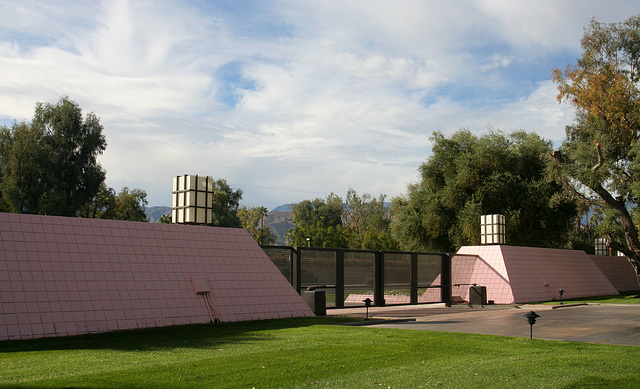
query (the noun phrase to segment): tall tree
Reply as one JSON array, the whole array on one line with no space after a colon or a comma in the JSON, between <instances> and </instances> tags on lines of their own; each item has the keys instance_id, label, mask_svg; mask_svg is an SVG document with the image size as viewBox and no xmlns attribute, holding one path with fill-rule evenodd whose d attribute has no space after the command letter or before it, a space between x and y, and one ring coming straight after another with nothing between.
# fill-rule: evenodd
<instances>
[{"instance_id":1,"label":"tall tree","mask_svg":"<svg viewBox=\"0 0 640 389\"><path fill-rule=\"evenodd\" d=\"M244 227L259 244L271 244L276 241L276 237L272 232L270 226L264 226L264 219L267 215L267 208L263 206L258 207L240 207L238 211L238 216L241 222L243 229Z\"/></svg>"},{"instance_id":2,"label":"tall tree","mask_svg":"<svg viewBox=\"0 0 640 389\"><path fill-rule=\"evenodd\" d=\"M350 248L377 250L397 250L398 245L391 235L390 227L391 219L391 213L385 204L386 196L381 194L378 198L374 198L369 194L365 193L361 197L354 189L350 188L347 193L343 213L343 224L351 231L349 245Z\"/></svg>"},{"instance_id":3,"label":"tall tree","mask_svg":"<svg viewBox=\"0 0 640 389\"><path fill-rule=\"evenodd\" d=\"M561 148L554 153L554 163L550 166L557 178L574 189L574 193L590 205L596 205L603 211L598 232L607 239L611 247L623 253L632 260L637 270L640 263L640 242L638 236L638 221L637 209L640 192L640 146L638 142L640 134L640 91L638 87L640 80L640 16L634 16L621 23L603 24L593 20L586 29L582 41L583 53L576 66L567 66L564 71L553 69L553 76L558 88L558 100L570 102L577 110L575 124L566 127L566 139Z\"/></svg>"},{"instance_id":4,"label":"tall tree","mask_svg":"<svg viewBox=\"0 0 640 389\"><path fill-rule=\"evenodd\" d=\"M14 124L11 128L4 127L0 129L0 191L2 195L2 210L18 213L37 213L39 209L39 204L42 193L41 180L42 182L43 156L42 147L43 137L40 131L23 122Z\"/></svg>"},{"instance_id":5,"label":"tall tree","mask_svg":"<svg viewBox=\"0 0 640 389\"><path fill-rule=\"evenodd\" d=\"M300 246L309 244L318 247L348 247L349 238L348 231L343 227L342 222L343 203L341 198L332 192L326 199L317 198L313 200L305 200L299 203L292 204L293 221L295 227L286 232L286 236L287 242L292 245L296 245Z\"/></svg>"},{"instance_id":6,"label":"tall tree","mask_svg":"<svg viewBox=\"0 0 640 389\"><path fill-rule=\"evenodd\" d=\"M103 128L95 114L90 113L83 117L80 107L65 95L56 104L44 103L37 103L32 123L15 124L10 130L3 126L0 137L2 157L2 197L8 209L14 212L70 216L74 216L80 207L97 193L105 178L105 173L97 161L97 157L106 149L106 141L102 133Z\"/></svg>"},{"instance_id":7,"label":"tall tree","mask_svg":"<svg viewBox=\"0 0 640 389\"><path fill-rule=\"evenodd\" d=\"M144 211L147 201L147 195L144 190L133 188L123 187L117 195L114 189L102 184L98 193L89 201L82 206L78 212L77 216L88 218L135 221L144 222L149 221Z\"/></svg>"},{"instance_id":8,"label":"tall tree","mask_svg":"<svg viewBox=\"0 0 640 389\"><path fill-rule=\"evenodd\" d=\"M219 179L214 181L213 186L213 221L211 225L215 226L241 228L242 226L241 222L238 216L239 203L242 198L243 193L241 189L232 189L225 179Z\"/></svg>"},{"instance_id":9,"label":"tall tree","mask_svg":"<svg viewBox=\"0 0 640 389\"><path fill-rule=\"evenodd\" d=\"M407 195L393 199L393 211L392 234L403 250L456 251L461 245L475 245L480 243L480 215L485 214L504 214L507 222L506 244L546 247L564 247L577 215L575 205L562 186L547 178L542 156L551 150L551 143L534 134L520 131L508 135L495 131L477 138L467 130L460 130L448 138L437 132L432 137L432 156L420 166L421 181L409 185Z\"/></svg>"}]
</instances>

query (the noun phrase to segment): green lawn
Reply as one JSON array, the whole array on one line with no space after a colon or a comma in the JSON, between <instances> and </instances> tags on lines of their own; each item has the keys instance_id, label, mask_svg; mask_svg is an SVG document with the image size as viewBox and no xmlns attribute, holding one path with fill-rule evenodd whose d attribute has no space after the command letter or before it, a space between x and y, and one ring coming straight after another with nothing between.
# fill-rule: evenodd
<instances>
[{"instance_id":1,"label":"green lawn","mask_svg":"<svg viewBox=\"0 0 640 389\"><path fill-rule=\"evenodd\" d=\"M563 299L564 304L590 303L594 304L595 303L623 304L640 304L640 291L634 291L632 292L624 292L619 295L605 296L599 296L578 298L572 299ZM559 304L559 300L555 301L544 302L543 304Z\"/></svg>"},{"instance_id":2,"label":"green lawn","mask_svg":"<svg viewBox=\"0 0 640 389\"><path fill-rule=\"evenodd\" d=\"M511 387L515 388L640 387L640 347L559 342L479 335L328 325L344 319L326 317L188 326L42 340L0 342L0 388L21 387L189 388L193 387L230 388L330 388Z\"/></svg>"}]
</instances>

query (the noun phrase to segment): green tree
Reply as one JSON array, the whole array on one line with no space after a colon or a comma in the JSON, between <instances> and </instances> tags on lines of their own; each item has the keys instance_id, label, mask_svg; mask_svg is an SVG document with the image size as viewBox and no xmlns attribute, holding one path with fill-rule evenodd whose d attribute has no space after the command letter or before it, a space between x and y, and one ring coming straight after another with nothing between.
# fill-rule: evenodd
<instances>
[{"instance_id":1,"label":"green tree","mask_svg":"<svg viewBox=\"0 0 640 389\"><path fill-rule=\"evenodd\" d=\"M14 124L11 128L4 127L0 128L0 190L2 194L2 210L17 213L37 213L39 209L39 202L42 195L41 181L43 160L42 143L42 135L38 130L23 122Z\"/></svg>"},{"instance_id":2,"label":"green tree","mask_svg":"<svg viewBox=\"0 0 640 389\"><path fill-rule=\"evenodd\" d=\"M544 140L535 134L519 131L506 136L502 132L492 131L487 135L476 137L467 130L460 130L448 138L436 131L431 139L433 143L432 154L420 167L421 181L408 185L408 193L393 200L392 207L394 218L392 222L392 234L403 250L455 251L463 245L475 245L480 243L480 215L485 214L504 214L507 222L506 244L545 247L566 247L566 241L574 227L577 214L574 202L561 185L549 180L545 173L545 164L542 156L551 150L550 142Z\"/></svg>"},{"instance_id":3,"label":"green tree","mask_svg":"<svg viewBox=\"0 0 640 389\"><path fill-rule=\"evenodd\" d=\"M360 196L354 189L350 188L347 193L342 217L344 221L343 224L351 231L349 245L350 248L377 250L398 250L398 245L393 238L390 231L391 215L390 211L385 205L386 196L381 194L377 199L366 193Z\"/></svg>"},{"instance_id":4,"label":"green tree","mask_svg":"<svg viewBox=\"0 0 640 389\"><path fill-rule=\"evenodd\" d=\"M112 208L109 213L110 219L119 220L123 220L144 222L149 221L144 210L146 205L148 204L146 191L137 188L131 189L127 187L123 187L116 197Z\"/></svg>"},{"instance_id":5,"label":"green tree","mask_svg":"<svg viewBox=\"0 0 640 389\"><path fill-rule=\"evenodd\" d=\"M85 203L77 212L77 216L85 218L111 219L110 214L115 202L116 194L115 190L113 188L107 187L105 183L102 183L99 190L92 199Z\"/></svg>"},{"instance_id":6,"label":"green tree","mask_svg":"<svg viewBox=\"0 0 640 389\"><path fill-rule=\"evenodd\" d=\"M576 124L566 127L566 139L560 149L556 151L550 169L558 180L574 190L574 194L590 207L596 207L596 232L607 239L611 247L623 253L632 260L637 270L640 263L640 242L638 238L638 199L640 195L640 146L638 142L640 132L640 92L638 85L640 78L640 16L634 16L621 23L603 24L593 20L585 31L582 41L582 56L575 66L567 66L565 70L553 69L553 76L558 88L558 101L569 101L576 109Z\"/></svg>"},{"instance_id":7,"label":"green tree","mask_svg":"<svg viewBox=\"0 0 640 389\"><path fill-rule=\"evenodd\" d=\"M343 228L342 222L343 202L341 198L332 192L326 199L317 198L313 200L305 200L298 203L292 204L293 222L296 225L285 234L288 244L299 246L305 246L308 244L318 247L348 247L349 238L347 229Z\"/></svg>"},{"instance_id":8,"label":"green tree","mask_svg":"<svg viewBox=\"0 0 640 389\"><path fill-rule=\"evenodd\" d=\"M242 198L243 191L240 189L233 190L225 179L219 179L214 181L213 186L213 209L212 226L241 228L242 224L238 216L239 203Z\"/></svg>"},{"instance_id":9,"label":"green tree","mask_svg":"<svg viewBox=\"0 0 640 389\"><path fill-rule=\"evenodd\" d=\"M162 215L159 219L158 222L164 224L171 224L172 222L172 218L171 214L164 214L166 215Z\"/></svg>"},{"instance_id":10,"label":"green tree","mask_svg":"<svg viewBox=\"0 0 640 389\"><path fill-rule=\"evenodd\" d=\"M83 117L80 107L65 95L55 105L48 103L37 103L32 122L16 124L10 129L6 127L0 128L0 141L2 181L0 187L5 208L13 212L32 213L67 216L74 216L80 208L98 192L106 174L97 162L97 157L106 149L106 141L102 133L103 128L95 114L90 113Z\"/></svg>"},{"instance_id":11,"label":"green tree","mask_svg":"<svg viewBox=\"0 0 640 389\"><path fill-rule=\"evenodd\" d=\"M247 230L257 243L262 244L271 244L275 242L277 238L272 232L269 226L264 226L264 219L267 215L268 211L266 207L261 206L259 207L240 207L238 211L238 216L241 222L243 228Z\"/></svg>"},{"instance_id":12,"label":"green tree","mask_svg":"<svg viewBox=\"0 0 640 389\"><path fill-rule=\"evenodd\" d=\"M139 189L130 189L124 186L117 195L115 190L102 184L100 189L93 199L83 205L77 213L79 217L119 220L146 222L148 219L144 211L146 204L147 206L146 191Z\"/></svg>"}]
</instances>

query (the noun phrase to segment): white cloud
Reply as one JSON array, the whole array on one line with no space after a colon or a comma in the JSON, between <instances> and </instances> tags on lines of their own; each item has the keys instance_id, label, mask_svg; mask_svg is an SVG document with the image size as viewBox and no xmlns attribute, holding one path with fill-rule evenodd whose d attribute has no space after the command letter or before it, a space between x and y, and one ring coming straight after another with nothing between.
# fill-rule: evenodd
<instances>
[{"instance_id":1,"label":"white cloud","mask_svg":"<svg viewBox=\"0 0 640 389\"><path fill-rule=\"evenodd\" d=\"M246 203L271 206L334 193L344 194L349 187L373 194L399 195L415 177L420 163L428 156L430 134L437 129L448 134L462 127L484 132L488 125L507 131L525 129L559 141L574 115L570 107L556 103L554 85L547 79L551 67L562 67L579 56L582 30L592 15L610 22L625 20L636 8L632 2L617 1L615 7L596 1L468 1L446 2L330 1L280 1L247 3L123 1L87 2L0 2L0 118L29 119L36 101L54 101L66 93L86 111L93 111L102 119L109 146L100 160L108 172L108 184L118 189L125 185L148 190L151 205L170 203L171 176L193 173L226 178L232 186L244 189Z\"/></svg>"}]
</instances>

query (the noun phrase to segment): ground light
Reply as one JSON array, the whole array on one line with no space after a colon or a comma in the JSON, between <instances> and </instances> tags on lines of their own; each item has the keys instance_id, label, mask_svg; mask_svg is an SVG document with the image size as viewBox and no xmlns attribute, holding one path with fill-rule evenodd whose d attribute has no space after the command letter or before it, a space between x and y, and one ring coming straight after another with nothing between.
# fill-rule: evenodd
<instances>
[{"instance_id":1,"label":"ground light","mask_svg":"<svg viewBox=\"0 0 640 389\"><path fill-rule=\"evenodd\" d=\"M533 311L531 311L524 315L527 319L530 326L530 340L532 340L532 330L533 324L535 324L537 318L540 317L540 316Z\"/></svg>"},{"instance_id":2,"label":"ground light","mask_svg":"<svg viewBox=\"0 0 640 389\"><path fill-rule=\"evenodd\" d=\"M368 310L371 305L372 301L369 297L362 301L365 303L366 311L366 315L365 320L368 320Z\"/></svg>"}]
</instances>

